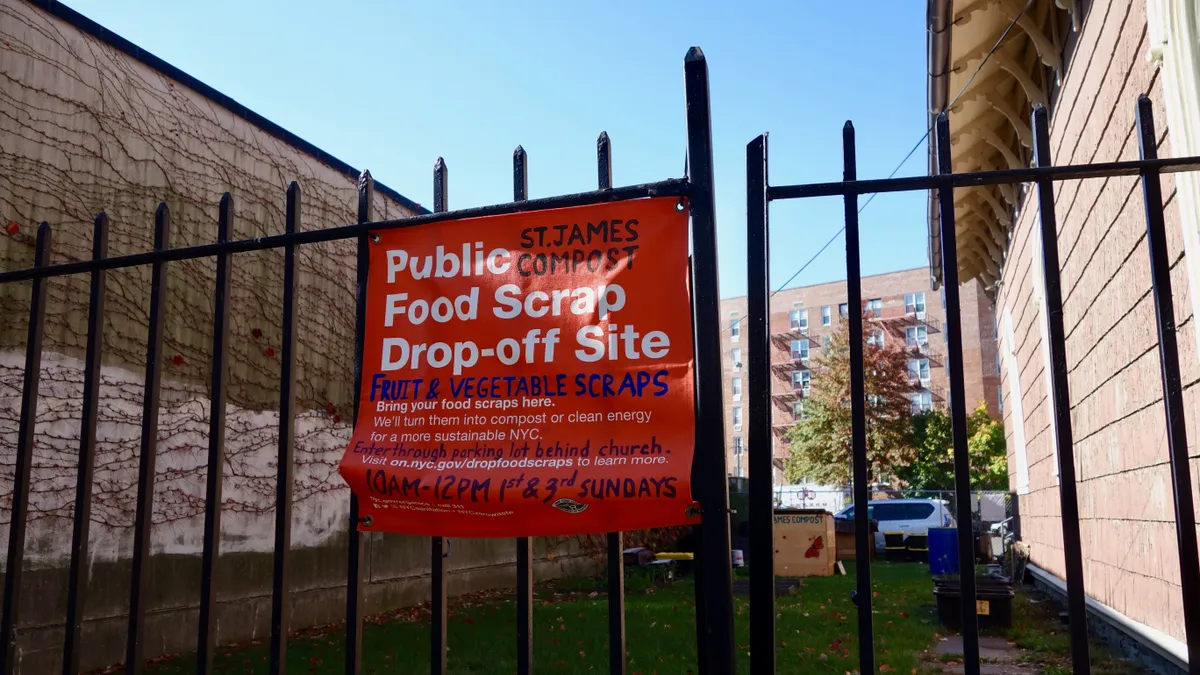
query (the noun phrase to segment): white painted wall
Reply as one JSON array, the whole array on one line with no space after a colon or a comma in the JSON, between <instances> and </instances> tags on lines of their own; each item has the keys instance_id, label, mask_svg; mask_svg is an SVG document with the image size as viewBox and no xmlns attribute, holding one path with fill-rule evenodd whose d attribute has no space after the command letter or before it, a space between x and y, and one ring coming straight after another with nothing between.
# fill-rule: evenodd
<instances>
[{"instance_id":1,"label":"white painted wall","mask_svg":"<svg viewBox=\"0 0 1200 675\"><path fill-rule=\"evenodd\" d=\"M49 353L44 355L38 408L26 550L26 568L60 567L68 559L74 506L82 393L82 361ZM177 384L164 381L156 472L152 552L199 554L201 549L210 399L200 393L179 389ZM93 499L90 555L94 561L131 557L140 440L142 376L117 367L102 370ZM268 552L273 549L274 507L278 412L255 412L229 405L225 451L222 552ZM352 430L347 422L335 423L324 411L306 411L297 415L292 547L313 547L346 529L349 490L335 470ZM24 353L0 351L0 447L17 447ZM12 494L13 454L3 456L4 470L0 472L0 493ZM7 541L12 509L7 498L0 508L0 541Z\"/></svg>"}]
</instances>

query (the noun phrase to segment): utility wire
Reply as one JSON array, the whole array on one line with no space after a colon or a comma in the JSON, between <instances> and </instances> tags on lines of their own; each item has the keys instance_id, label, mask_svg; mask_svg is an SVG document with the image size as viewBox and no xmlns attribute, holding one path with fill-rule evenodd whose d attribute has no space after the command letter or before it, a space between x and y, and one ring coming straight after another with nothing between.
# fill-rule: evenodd
<instances>
[{"instance_id":1,"label":"utility wire","mask_svg":"<svg viewBox=\"0 0 1200 675\"><path fill-rule=\"evenodd\" d=\"M1012 30L1032 4L1034 0L1027 1L1005 30L993 45L964 85L944 109L949 110L954 107L961 96L965 93L991 57L1007 38ZM774 291L770 295L768 300L783 290L812 264L831 245L844 233L846 227L844 223L822 247L782 284ZM932 124L918 140L887 178L893 178L928 138L934 129ZM859 215L868 207L879 193L871 193L869 197L857 211ZM747 317L743 316L721 332L732 330L733 325L739 325Z\"/></svg>"}]
</instances>

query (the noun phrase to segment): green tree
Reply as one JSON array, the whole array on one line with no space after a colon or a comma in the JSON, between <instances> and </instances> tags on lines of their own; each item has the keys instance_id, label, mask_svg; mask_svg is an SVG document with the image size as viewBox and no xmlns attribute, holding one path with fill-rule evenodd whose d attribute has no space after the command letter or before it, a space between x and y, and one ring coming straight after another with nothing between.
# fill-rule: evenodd
<instances>
[{"instance_id":1,"label":"green tree","mask_svg":"<svg viewBox=\"0 0 1200 675\"><path fill-rule=\"evenodd\" d=\"M951 419L942 408L931 409L912 416L913 439L916 455L913 462L897 469L896 477L909 488L920 490L932 490L953 489L952 436Z\"/></svg>"},{"instance_id":2,"label":"green tree","mask_svg":"<svg viewBox=\"0 0 1200 675\"><path fill-rule=\"evenodd\" d=\"M909 488L921 490L952 490L954 485L953 444L951 419L946 410L936 409L915 415L912 419L913 433L912 437L916 452L914 462L897 468L896 477ZM1006 490L1008 486L1007 460L1003 424L991 417L985 404L981 403L967 418L968 449L972 490Z\"/></svg>"},{"instance_id":3,"label":"green tree","mask_svg":"<svg viewBox=\"0 0 1200 675\"><path fill-rule=\"evenodd\" d=\"M804 418L786 432L785 437L790 446L791 454L785 465L785 475L792 483L804 478L823 483L848 485L852 474L849 339L849 322L842 322L841 330L831 337L830 345L816 358L810 396L804 400ZM900 467L914 460L916 453L911 441L910 394L913 390L908 378L907 366L908 354L896 340L885 341L883 347L867 339L875 325L869 314L864 313L864 372L866 405L868 473L873 477L890 477Z\"/></svg>"}]
</instances>

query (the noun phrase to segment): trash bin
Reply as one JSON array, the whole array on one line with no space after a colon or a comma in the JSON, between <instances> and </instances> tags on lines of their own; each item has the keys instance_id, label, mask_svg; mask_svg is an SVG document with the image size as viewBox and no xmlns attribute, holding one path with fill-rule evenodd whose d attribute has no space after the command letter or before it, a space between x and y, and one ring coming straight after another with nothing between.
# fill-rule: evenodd
<instances>
[{"instance_id":1,"label":"trash bin","mask_svg":"<svg viewBox=\"0 0 1200 675\"><path fill-rule=\"evenodd\" d=\"M947 527L941 528L929 528L927 543L930 573L934 576L959 574L958 545L957 528Z\"/></svg>"},{"instance_id":2,"label":"trash bin","mask_svg":"<svg viewBox=\"0 0 1200 675\"><path fill-rule=\"evenodd\" d=\"M928 562L928 535L912 534L905 541L905 545L907 552L908 561L924 563Z\"/></svg>"},{"instance_id":3,"label":"trash bin","mask_svg":"<svg viewBox=\"0 0 1200 675\"><path fill-rule=\"evenodd\" d=\"M1012 626L1012 605L1015 592L1010 579L1001 577L976 577L976 612L979 629L1006 629ZM960 580L935 581L934 594L936 599L939 624L953 630L960 630L962 626L962 605Z\"/></svg>"},{"instance_id":4,"label":"trash bin","mask_svg":"<svg viewBox=\"0 0 1200 675\"><path fill-rule=\"evenodd\" d=\"M904 531L889 531L884 533L885 545L885 553L888 561L893 562L903 562L906 556L905 535Z\"/></svg>"}]
</instances>

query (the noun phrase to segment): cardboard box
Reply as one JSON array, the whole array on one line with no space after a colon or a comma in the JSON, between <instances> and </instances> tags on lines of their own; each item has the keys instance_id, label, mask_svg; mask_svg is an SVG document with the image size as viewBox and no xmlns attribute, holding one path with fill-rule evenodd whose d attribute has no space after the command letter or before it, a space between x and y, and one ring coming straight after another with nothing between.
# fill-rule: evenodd
<instances>
[{"instance_id":1,"label":"cardboard box","mask_svg":"<svg viewBox=\"0 0 1200 675\"><path fill-rule=\"evenodd\" d=\"M774 517L775 575L781 577L833 576L836 558L836 543L833 515L827 511L814 509L776 509Z\"/></svg>"}]
</instances>

